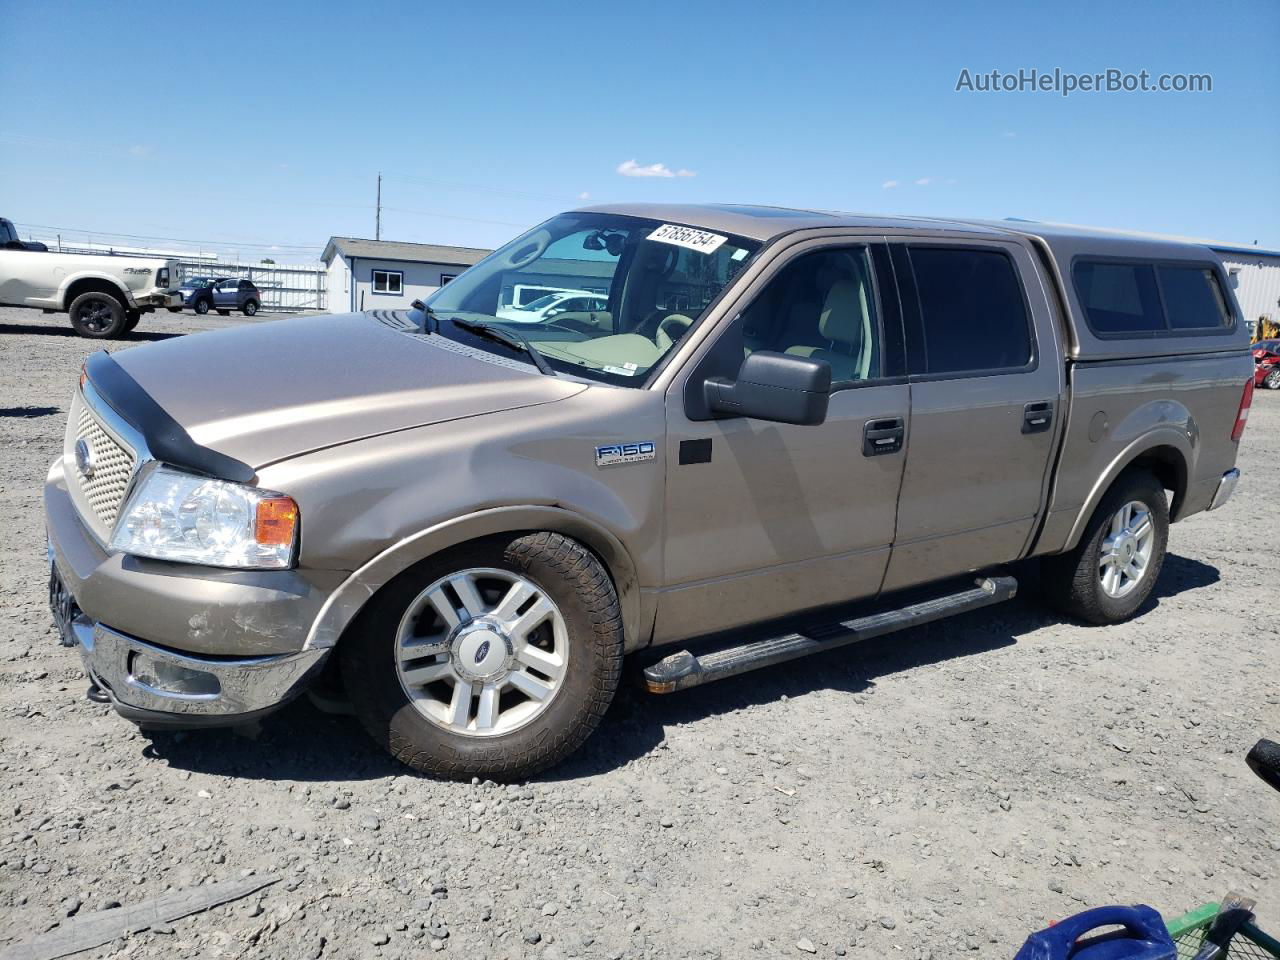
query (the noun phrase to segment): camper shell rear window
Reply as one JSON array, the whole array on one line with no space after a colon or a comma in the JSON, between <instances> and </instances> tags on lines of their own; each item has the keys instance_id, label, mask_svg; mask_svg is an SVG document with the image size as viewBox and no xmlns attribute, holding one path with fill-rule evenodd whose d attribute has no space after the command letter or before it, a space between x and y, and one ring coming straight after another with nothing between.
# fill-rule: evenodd
<instances>
[{"instance_id":1,"label":"camper shell rear window","mask_svg":"<svg viewBox=\"0 0 1280 960\"><path fill-rule=\"evenodd\" d=\"M1129 339L1230 333L1236 323L1217 266L1209 262L1126 260L1096 257L1075 259L1072 266L1072 277L1076 295L1090 330L1101 339Z\"/></svg>"}]
</instances>

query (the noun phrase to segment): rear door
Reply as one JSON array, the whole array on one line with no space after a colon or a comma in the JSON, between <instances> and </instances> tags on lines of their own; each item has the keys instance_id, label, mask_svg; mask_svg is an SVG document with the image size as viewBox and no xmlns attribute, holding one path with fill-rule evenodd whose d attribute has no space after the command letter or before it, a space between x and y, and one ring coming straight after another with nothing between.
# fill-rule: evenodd
<instances>
[{"instance_id":1,"label":"rear door","mask_svg":"<svg viewBox=\"0 0 1280 960\"><path fill-rule=\"evenodd\" d=\"M884 587L887 591L1017 559L1025 551L1046 498L1050 462L1063 412L1064 374L1057 328L1031 251L1015 241L897 238L889 245L903 302L910 386L911 428L899 506L897 533Z\"/></svg>"}]
</instances>

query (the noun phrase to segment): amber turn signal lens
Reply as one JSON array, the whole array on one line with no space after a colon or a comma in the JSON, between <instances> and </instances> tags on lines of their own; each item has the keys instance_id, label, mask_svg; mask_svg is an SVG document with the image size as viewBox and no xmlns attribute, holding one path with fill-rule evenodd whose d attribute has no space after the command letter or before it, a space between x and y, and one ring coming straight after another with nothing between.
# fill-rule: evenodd
<instances>
[{"instance_id":1,"label":"amber turn signal lens","mask_svg":"<svg viewBox=\"0 0 1280 960\"><path fill-rule=\"evenodd\" d=\"M79 380L79 385L82 390L88 378L87 375L87 368L86 364L82 364Z\"/></svg>"},{"instance_id":2,"label":"amber turn signal lens","mask_svg":"<svg viewBox=\"0 0 1280 960\"><path fill-rule=\"evenodd\" d=\"M287 546L293 544L298 518L298 509L296 503L288 497L274 497L258 502L255 519L255 539L260 545Z\"/></svg>"}]
</instances>

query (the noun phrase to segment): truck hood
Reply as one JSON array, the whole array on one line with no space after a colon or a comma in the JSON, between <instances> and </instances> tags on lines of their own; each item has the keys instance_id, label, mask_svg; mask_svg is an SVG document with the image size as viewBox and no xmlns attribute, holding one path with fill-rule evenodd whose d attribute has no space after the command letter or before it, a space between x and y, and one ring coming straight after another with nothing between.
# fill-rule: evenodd
<instances>
[{"instance_id":1,"label":"truck hood","mask_svg":"<svg viewBox=\"0 0 1280 960\"><path fill-rule=\"evenodd\" d=\"M587 388L584 384L541 375L530 365L468 347L438 335L422 336L404 313L379 312L296 318L182 337L114 354L112 359L200 444L256 468L311 451L380 434L566 399Z\"/></svg>"}]
</instances>

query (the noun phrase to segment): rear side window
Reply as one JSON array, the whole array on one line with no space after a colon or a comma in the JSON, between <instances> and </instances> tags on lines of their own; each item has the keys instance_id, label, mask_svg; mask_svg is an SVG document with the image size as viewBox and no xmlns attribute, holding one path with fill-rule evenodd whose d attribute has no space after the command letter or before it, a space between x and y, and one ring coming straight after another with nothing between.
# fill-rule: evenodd
<instances>
[{"instance_id":1,"label":"rear side window","mask_svg":"<svg viewBox=\"0 0 1280 960\"><path fill-rule=\"evenodd\" d=\"M1073 272L1077 294L1086 313L1089 326L1098 334L1147 333L1166 329L1153 267L1149 264L1110 263L1082 261L1076 263Z\"/></svg>"},{"instance_id":2,"label":"rear side window","mask_svg":"<svg viewBox=\"0 0 1280 960\"><path fill-rule=\"evenodd\" d=\"M1157 270L1170 328L1187 330L1230 327L1231 317L1215 271L1210 267L1160 265Z\"/></svg>"},{"instance_id":3,"label":"rear side window","mask_svg":"<svg viewBox=\"0 0 1280 960\"><path fill-rule=\"evenodd\" d=\"M1233 327L1233 315L1215 269L1207 264L1094 261L1076 261L1072 272L1076 292L1091 330L1102 337L1151 337L1184 331L1224 331Z\"/></svg>"},{"instance_id":4,"label":"rear side window","mask_svg":"<svg viewBox=\"0 0 1280 960\"><path fill-rule=\"evenodd\" d=\"M1005 253L994 250L914 246L909 249L922 315L924 342L924 371L929 374L947 374L1024 368L1033 360L1029 319L1021 284L1011 259Z\"/></svg>"}]
</instances>

